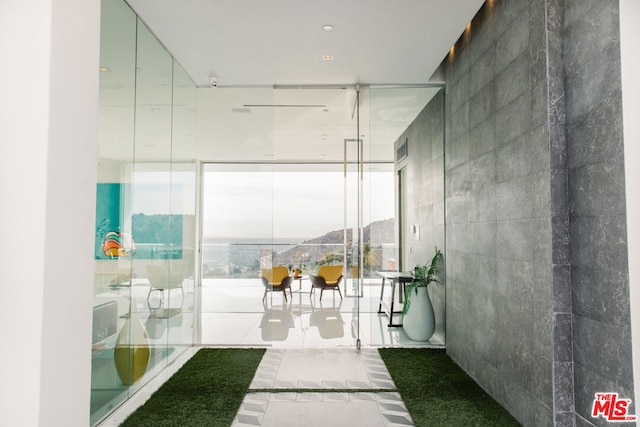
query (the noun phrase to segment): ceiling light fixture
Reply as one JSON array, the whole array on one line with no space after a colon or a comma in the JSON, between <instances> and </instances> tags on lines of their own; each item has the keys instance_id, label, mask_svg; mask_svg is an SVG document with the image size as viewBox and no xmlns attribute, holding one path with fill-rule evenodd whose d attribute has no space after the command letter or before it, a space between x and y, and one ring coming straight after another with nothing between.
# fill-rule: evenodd
<instances>
[{"instance_id":1,"label":"ceiling light fixture","mask_svg":"<svg viewBox=\"0 0 640 427\"><path fill-rule=\"evenodd\" d=\"M99 70L102 72L107 72L111 71L108 67L104 66L100 66Z\"/></svg>"},{"instance_id":2,"label":"ceiling light fixture","mask_svg":"<svg viewBox=\"0 0 640 427\"><path fill-rule=\"evenodd\" d=\"M279 107L286 108L325 108L326 106L327 105L313 104L244 104L243 107L272 107L281 108Z\"/></svg>"},{"instance_id":3,"label":"ceiling light fixture","mask_svg":"<svg viewBox=\"0 0 640 427\"><path fill-rule=\"evenodd\" d=\"M326 61L331 61L335 58L333 57L335 56L331 55L326 54L328 55L323 55L323 60Z\"/></svg>"},{"instance_id":4,"label":"ceiling light fixture","mask_svg":"<svg viewBox=\"0 0 640 427\"><path fill-rule=\"evenodd\" d=\"M327 24L322 27L324 31L327 31L328 32L333 30L335 28L331 25Z\"/></svg>"}]
</instances>

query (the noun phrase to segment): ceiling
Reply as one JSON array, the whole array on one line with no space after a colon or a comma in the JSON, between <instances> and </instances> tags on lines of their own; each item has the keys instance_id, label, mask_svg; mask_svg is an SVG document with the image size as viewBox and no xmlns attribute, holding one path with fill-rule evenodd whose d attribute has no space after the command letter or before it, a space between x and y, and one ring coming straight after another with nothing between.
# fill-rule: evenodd
<instances>
[{"instance_id":1,"label":"ceiling","mask_svg":"<svg viewBox=\"0 0 640 427\"><path fill-rule=\"evenodd\" d=\"M485 0L224 0L126 0L186 71L198 86L209 86L209 77L216 76L219 86L391 84L426 83ZM333 25L333 31L323 31L323 25ZM333 55L333 61L323 60L323 55Z\"/></svg>"}]
</instances>

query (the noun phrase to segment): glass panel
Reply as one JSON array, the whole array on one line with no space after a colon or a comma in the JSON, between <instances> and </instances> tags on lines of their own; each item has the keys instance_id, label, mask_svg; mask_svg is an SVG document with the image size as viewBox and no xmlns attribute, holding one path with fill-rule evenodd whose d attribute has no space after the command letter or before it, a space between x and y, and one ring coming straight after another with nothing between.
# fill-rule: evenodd
<instances>
[{"instance_id":1,"label":"glass panel","mask_svg":"<svg viewBox=\"0 0 640 427\"><path fill-rule=\"evenodd\" d=\"M252 345L262 343L259 324L264 312L262 298L265 289L260 279L261 270L273 268L273 254L279 250L279 245L273 238L273 178L271 162L274 158L273 133L273 109L261 106L273 104L273 88L217 88L209 90L200 90L198 94L198 126L201 142L198 147L200 155L219 162L204 165L202 169L202 229L201 272L202 276L199 339L204 344L214 343L232 345L248 343Z\"/></svg>"},{"instance_id":2,"label":"glass panel","mask_svg":"<svg viewBox=\"0 0 640 427\"><path fill-rule=\"evenodd\" d=\"M226 142L217 155L228 161L206 164L203 169L203 255L202 342L208 344L314 346L351 345L359 338L357 306L360 300L351 296L362 293L358 282L351 276L361 274L363 270L351 266L364 264L364 253L360 244L364 211L362 188L365 184L358 160L364 160L365 143L358 157L348 161L348 184L345 180L345 141L355 141L357 151L356 93L355 89L275 89L271 100L253 101L266 93L219 88L214 91L202 91L200 104L228 118L219 120L202 109L198 112L206 129L200 128L213 147L218 140ZM316 273L323 264L347 265L347 274L340 288L345 300L328 290L321 302L317 291L315 298L309 298L310 284L307 274ZM264 267L279 266L301 270L302 278L295 280L289 302L276 292L266 292L260 276ZM243 149L249 142L254 148L250 155ZM246 134L247 128L252 130L249 139ZM260 156L272 160L266 163Z\"/></svg>"},{"instance_id":3,"label":"glass panel","mask_svg":"<svg viewBox=\"0 0 640 427\"><path fill-rule=\"evenodd\" d=\"M388 167L371 169L369 174L372 190L379 185L396 191L372 192L369 212L382 211L389 206L397 206L398 217L393 226L386 227L371 238L371 248L378 247L381 254L371 253L371 258L380 270L409 271L417 264L425 264L433 255L435 246L444 251L444 116L443 103L444 91L441 86L426 87L397 87L371 88L369 92L370 103L369 126L371 137L372 154L377 158L395 161L394 170ZM389 317L381 314L378 320L371 323L371 337L373 345L411 344L401 328L388 327ZM436 329L444 327L444 289L431 287L430 292L436 313ZM398 291L395 296L395 310L402 311L401 295ZM379 308L379 297L371 299L371 312ZM379 286L381 279L372 273L372 285ZM394 198L378 199L379 194L395 194ZM399 313L394 316L393 323L400 323L402 317ZM385 287L385 300L390 301L389 288Z\"/></svg>"},{"instance_id":4,"label":"glass panel","mask_svg":"<svg viewBox=\"0 0 640 427\"><path fill-rule=\"evenodd\" d=\"M102 4L99 154L99 173L97 187L94 306L92 358L91 425L95 424L151 379L193 341L194 297L196 169L194 164L196 101L195 87L178 65L173 77L173 60L124 2L117 0L104 0Z\"/></svg>"},{"instance_id":5,"label":"glass panel","mask_svg":"<svg viewBox=\"0 0 640 427\"><path fill-rule=\"evenodd\" d=\"M170 234L175 237L176 251L179 251L179 256L171 257L169 269L171 276L181 283L180 292L176 290L168 292L166 306L170 309L167 313L168 345L168 362L170 362L193 343L195 318L195 289L198 282L196 263L196 164L195 160L196 146L196 114L197 94L195 86L181 67L174 61L173 87L171 189L171 203Z\"/></svg>"},{"instance_id":6,"label":"glass panel","mask_svg":"<svg viewBox=\"0 0 640 427\"><path fill-rule=\"evenodd\" d=\"M206 164L204 168L203 192L205 196L203 202L203 278L257 278L259 271L259 247L271 248L273 237L273 181L271 165Z\"/></svg>"},{"instance_id":7,"label":"glass panel","mask_svg":"<svg viewBox=\"0 0 640 427\"><path fill-rule=\"evenodd\" d=\"M128 165L132 164L134 149L134 117L136 50L136 16L124 2L106 0L101 2L100 107L95 248L94 252L95 264L93 323L91 400L90 421L92 426L128 397L128 390L118 376L114 363L114 348L118 333L124 322L123 318L128 312L132 273L131 255L133 248L125 220L128 200L126 196L130 181Z\"/></svg>"},{"instance_id":8,"label":"glass panel","mask_svg":"<svg viewBox=\"0 0 640 427\"><path fill-rule=\"evenodd\" d=\"M172 100L173 60L143 23L139 21L137 40L136 116L135 143L130 219L131 233L136 243L133 269L135 278L131 291L131 307L129 327L134 328L139 319L146 330L150 352L144 380L136 382L129 387L133 393L166 365L168 358L167 326L177 305L168 306L167 294L183 292L180 272L172 270L172 260L181 258L182 231L172 216L171 208ZM133 340L131 346L145 345ZM137 367L134 358L133 369Z\"/></svg>"}]
</instances>

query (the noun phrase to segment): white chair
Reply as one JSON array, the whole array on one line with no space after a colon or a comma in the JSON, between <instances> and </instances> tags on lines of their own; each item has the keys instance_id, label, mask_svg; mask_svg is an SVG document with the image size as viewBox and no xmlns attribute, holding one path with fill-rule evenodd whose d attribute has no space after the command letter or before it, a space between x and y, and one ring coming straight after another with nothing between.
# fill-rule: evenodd
<instances>
[{"instance_id":1,"label":"white chair","mask_svg":"<svg viewBox=\"0 0 640 427\"><path fill-rule=\"evenodd\" d=\"M147 297L148 302L152 291L162 291L160 305L162 305L163 298L165 289L169 292L173 289L180 288L184 299L183 283L184 279L181 269L171 269L167 266L155 265L147 265L146 269L147 271L148 279L150 283L150 288Z\"/></svg>"}]
</instances>

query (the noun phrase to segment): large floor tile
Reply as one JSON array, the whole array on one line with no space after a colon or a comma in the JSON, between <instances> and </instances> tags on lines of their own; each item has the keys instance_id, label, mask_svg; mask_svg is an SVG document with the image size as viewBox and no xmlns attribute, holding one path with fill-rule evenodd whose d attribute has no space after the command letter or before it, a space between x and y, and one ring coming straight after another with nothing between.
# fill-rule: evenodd
<instances>
[{"instance_id":1,"label":"large floor tile","mask_svg":"<svg viewBox=\"0 0 640 427\"><path fill-rule=\"evenodd\" d=\"M358 352L354 349L269 349L265 354L234 422L233 426L292 427L311 426L365 426L370 427L411 426L412 422L407 410L377 350L365 348Z\"/></svg>"},{"instance_id":2,"label":"large floor tile","mask_svg":"<svg viewBox=\"0 0 640 427\"><path fill-rule=\"evenodd\" d=\"M327 392L325 393L249 393L245 398L232 426L290 427L363 426L372 427L413 426L411 418L399 394L395 392L373 393L339 393Z\"/></svg>"}]
</instances>

